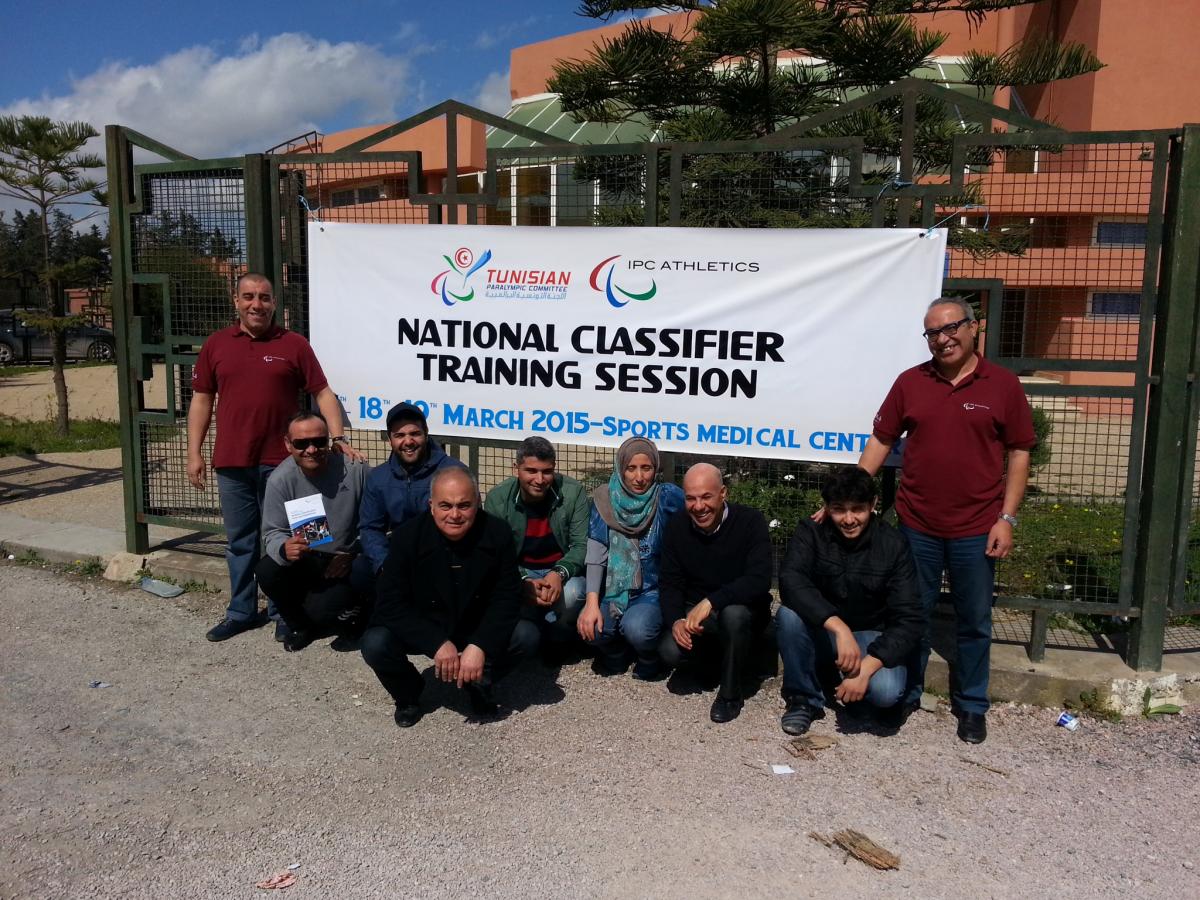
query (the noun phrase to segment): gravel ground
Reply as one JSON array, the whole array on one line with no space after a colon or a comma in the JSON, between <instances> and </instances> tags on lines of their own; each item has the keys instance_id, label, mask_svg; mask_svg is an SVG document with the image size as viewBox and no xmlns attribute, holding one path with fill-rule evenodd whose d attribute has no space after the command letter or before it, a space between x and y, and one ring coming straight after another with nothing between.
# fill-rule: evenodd
<instances>
[{"instance_id":1,"label":"gravel ground","mask_svg":"<svg viewBox=\"0 0 1200 900\"><path fill-rule=\"evenodd\" d=\"M534 664L501 685L500 697L516 711L494 724L467 721L456 692L433 688L425 699L445 703L407 732L392 725L390 702L356 654L333 654L322 642L297 655L283 654L266 628L214 646L202 636L219 612L221 598L201 595L166 601L121 586L10 565L0 568L0 897L252 897L256 882L299 862L288 897L441 897L451 890L486 897L791 897L830 894L921 897L1200 897L1195 828L1200 734L1195 716L1114 725L1088 719L1075 734L1053 726L1055 711L1007 705L992 712L989 742L974 749L956 741L948 714L918 713L892 738L828 717L814 729L841 741L811 761L793 759L782 749L776 681L768 681L735 723L715 727L706 718L712 694L671 695L668 685L599 678L583 663L556 673ZM899 871L877 872L806 836L848 827L860 830L902 857ZM792 764L796 775L771 775L771 763Z\"/></svg>"}]
</instances>

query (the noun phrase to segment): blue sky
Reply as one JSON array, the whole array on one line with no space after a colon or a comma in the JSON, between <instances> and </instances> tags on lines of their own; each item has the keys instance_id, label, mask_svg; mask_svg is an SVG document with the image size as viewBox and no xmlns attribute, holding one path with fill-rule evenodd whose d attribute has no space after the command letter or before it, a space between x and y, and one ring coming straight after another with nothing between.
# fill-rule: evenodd
<instances>
[{"instance_id":1,"label":"blue sky","mask_svg":"<svg viewBox=\"0 0 1200 900\"><path fill-rule=\"evenodd\" d=\"M113 121L130 126L198 157L259 151L312 128L328 133L354 125L393 121L450 97L503 113L508 107L509 52L513 47L603 24L577 15L574 0L529 0L519 3L448 0L426 4L396 0L325 2L294 0L289 3L221 0L174 4L121 0L104 4L65 1L11 5L1 16L6 72L0 82L0 114L36 114L91 122L99 130Z\"/></svg>"}]
</instances>

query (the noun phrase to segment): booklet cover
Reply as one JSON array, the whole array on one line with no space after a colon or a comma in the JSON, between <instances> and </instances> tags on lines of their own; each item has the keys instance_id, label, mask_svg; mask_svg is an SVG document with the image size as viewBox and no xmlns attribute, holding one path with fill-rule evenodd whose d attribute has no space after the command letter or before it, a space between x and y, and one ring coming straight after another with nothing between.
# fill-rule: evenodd
<instances>
[{"instance_id":1,"label":"booklet cover","mask_svg":"<svg viewBox=\"0 0 1200 900\"><path fill-rule=\"evenodd\" d=\"M293 536L302 536L306 538L310 547L331 543L333 540L320 493L284 502L285 509Z\"/></svg>"}]
</instances>

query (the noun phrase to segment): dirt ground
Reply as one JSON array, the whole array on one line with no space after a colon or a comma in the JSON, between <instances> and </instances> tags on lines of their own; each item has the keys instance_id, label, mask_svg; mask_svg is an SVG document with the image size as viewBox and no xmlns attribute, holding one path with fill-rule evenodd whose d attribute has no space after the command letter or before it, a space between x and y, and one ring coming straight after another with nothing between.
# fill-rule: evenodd
<instances>
[{"instance_id":1,"label":"dirt ground","mask_svg":"<svg viewBox=\"0 0 1200 900\"><path fill-rule=\"evenodd\" d=\"M190 594L171 602L122 586L8 564L0 566L0 891L1 897L263 897L255 883L298 862L288 897L662 897L1171 897L1200 896L1194 823L1200 743L1196 717L1109 724L1087 719L1075 734L1054 726L1053 711L1009 706L993 711L989 742L974 749L957 741L947 714L917 713L897 736L883 737L855 722L820 721L814 731L840 739L810 762L787 755L778 725L778 681L768 681L736 722L718 727L707 721L711 693L671 694L687 684L598 678L584 663L554 672L535 663L500 685L500 699L516 710L496 723L469 722L456 692L435 687L425 693L432 711L410 731L395 728L388 699L357 654L333 654L323 641L296 655L284 654L265 628L214 646L202 638L223 603L221 596ZM860 830L902 857L899 871L877 872L806 836L850 827ZM772 775L770 764L789 764L796 774Z\"/></svg>"}]
</instances>

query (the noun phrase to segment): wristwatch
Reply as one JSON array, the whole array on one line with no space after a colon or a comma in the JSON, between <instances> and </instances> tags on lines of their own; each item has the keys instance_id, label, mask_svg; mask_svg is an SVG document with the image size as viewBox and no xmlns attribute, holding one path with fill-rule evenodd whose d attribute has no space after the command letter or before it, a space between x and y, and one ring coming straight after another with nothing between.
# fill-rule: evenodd
<instances>
[{"instance_id":1,"label":"wristwatch","mask_svg":"<svg viewBox=\"0 0 1200 900\"><path fill-rule=\"evenodd\" d=\"M1001 513L998 518L1006 522L1015 529L1018 525L1018 517L1004 513Z\"/></svg>"},{"instance_id":2,"label":"wristwatch","mask_svg":"<svg viewBox=\"0 0 1200 900\"><path fill-rule=\"evenodd\" d=\"M349 445L350 443L349 439L343 435L339 435L331 439L331 444L344 444Z\"/></svg>"}]
</instances>

